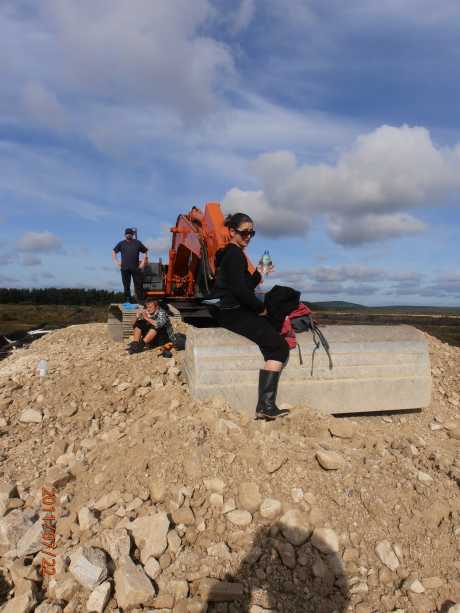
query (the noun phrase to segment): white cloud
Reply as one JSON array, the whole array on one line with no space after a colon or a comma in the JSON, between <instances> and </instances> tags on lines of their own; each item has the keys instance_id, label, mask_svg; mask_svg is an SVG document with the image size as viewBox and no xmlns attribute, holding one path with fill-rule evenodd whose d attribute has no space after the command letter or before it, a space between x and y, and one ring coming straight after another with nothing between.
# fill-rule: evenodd
<instances>
[{"instance_id":1,"label":"white cloud","mask_svg":"<svg viewBox=\"0 0 460 613\"><path fill-rule=\"evenodd\" d=\"M262 191L249 191L245 192L237 188L233 188L226 193L223 202L223 209L228 213L244 212L251 216L257 224L257 228L268 235L277 236L285 234L295 234L303 231L304 232L308 229L309 221L305 218L301 218L293 211L286 210L281 213L279 209L278 210L270 205Z\"/></svg>"},{"instance_id":2,"label":"white cloud","mask_svg":"<svg viewBox=\"0 0 460 613\"><path fill-rule=\"evenodd\" d=\"M149 250L150 259L152 259L151 255L153 254L157 256L167 255L171 244L171 239L172 235L169 231L169 227L165 225L162 229L162 234L159 236L153 238L151 237L143 241Z\"/></svg>"},{"instance_id":3,"label":"white cloud","mask_svg":"<svg viewBox=\"0 0 460 613\"><path fill-rule=\"evenodd\" d=\"M67 123L66 112L53 93L48 90L43 84L37 81L30 81L24 86L23 93L23 101L25 112L32 118L48 127L59 130L63 129Z\"/></svg>"},{"instance_id":4,"label":"white cloud","mask_svg":"<svg viewBox=\"0 0 460 613\"><path fill-rule=\"evenodd\" d=\"M358 281L375 282L381 280L385 275L383 270L371 268L363 265L345 265L347 266L331 267L321 267L310 270L310 276L317 281L323 282L338 281Z\"/></svg>"},{"instance_id":5,"label":"white cloud","mask_svg":"<svg viewBox=\"0 0 460 613\"><path fill-rule=\"evenodd\" d=\"M32 267L34 266L38 266L42 264L42 260L34 255L28 254L22 258L22 262L24 266Z\"/></svg>"},{"instance_id":6,"label":"white cloud","mask_svg":"<svg viewBox=\"0 0 460 613\"><path fill-rule=\"evenodd\" d=\"M328 221L327 227L333 239L344 244L357 244L421 232L426 224L403 211L413 207L431 206L443 198L448 198L460 190L460 146L451 150L435 147L426 128L405 126L399 127L383 126L370 133L360 136L351 148L340 156L336 164L307 164L299 166L295 155L287 150L260 155L252 164L252 170L264 189L256 192L245 192L234 188L226 194L224 201L230 200L233 206L243 210L245 205L256 211L265 212L264 230L273 234L301 234L315 216L325 215ZM297 218L297 224L283 224L284 216L289 219Z\"/></svg>"},{"instance_id":7,"label":"white cloud","mask_svg":"<svg viewBox=\"0 0 460 613\"><path fill-rule=\"evenodd\" d=\"M232 23L231 30L233 34L238 34L247 28L250 24L254 17L256 10L256 4L255 0L240 0L240 4Z\"/></svg>"},{"instance_id":8,"label":"white cloud","mask_svg":"<svg viewBox=\"0 0 460 613\"><path fill-rule=\"evenodd\" d=\"M16 287L19 282L19 280L15 278L5 275L0 274L0 285L8 286L10 283L9 287Z\"/></svg>"},{"instance_id":9,"label":"white cloud","mask_svg":"<svg viewBox=\"0 0 460 613\"><path fill-rule=\"evenodd\" d=\"M328 229L331 236L336 242L345 245L353 245L376 241L413 234L417 234L426 230L426 224L410 215L402 213L396 213L394 214L369 214L361 216L346 217L334 216L329 219L328 225Z\"/></svg>"},{"instance_id":10,"label":"white cloud","mask_svg":"<svg viewBox=\"0 0 460 613\"><path fill-rule=\"evenodd\" d=\"M33 252L46 253L59 251L62 247L61 241L57 236L47 231L42 232L26 232L16 243L16 249L20 252Z\"/></svg>"},{"instance_id":11,"label":"white cloud","mask_svg":"<svg viewBox=\"0 0 460 613\"><path fill-rule=\"evenodd\" d=\"M8 254L0 254L0 265L5 266L10 264L13 263L14 259L12 255Z\"/></svg>"},{"instance_id":12,"label":"white cloud","mask_svg":"<svg viewBox=\"0 0 460 613\"><path fill-rule=\"evenodd\" d=\"M199 32L213 15L213 9L209 0L136 0L133 5L122 0L101 0L91 3L42 0L36 20L36 27L60 55L55 60L55 74L68 89L105 98L115 97L120 101L134 101L138 104L157 105L173 108L187 116L209 111L216 103L216 92L223 77L233 71L232 58L227 48L214 39Z\"/></svg>"}]
</instances>

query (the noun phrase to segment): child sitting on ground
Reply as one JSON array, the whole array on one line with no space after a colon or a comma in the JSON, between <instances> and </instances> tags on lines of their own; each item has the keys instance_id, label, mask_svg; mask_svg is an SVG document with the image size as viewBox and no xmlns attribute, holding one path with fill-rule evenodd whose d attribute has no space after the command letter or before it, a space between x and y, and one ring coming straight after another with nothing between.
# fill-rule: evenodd
<instances>
[{"instance_id":1,"label":"child sitting on ground","mask_svg":"<svg viewBox=\"0 0 460 613\"><path fill-rule=\"evenodd\" d=\"M133 340L128 347L129 354L137 353L175 341L175 335L168 314L164 309L160 307L158 301L153 298L149 297L145 301L143 308L139 310L136 321L133 326Z\"/></svg>"}]
</instances>

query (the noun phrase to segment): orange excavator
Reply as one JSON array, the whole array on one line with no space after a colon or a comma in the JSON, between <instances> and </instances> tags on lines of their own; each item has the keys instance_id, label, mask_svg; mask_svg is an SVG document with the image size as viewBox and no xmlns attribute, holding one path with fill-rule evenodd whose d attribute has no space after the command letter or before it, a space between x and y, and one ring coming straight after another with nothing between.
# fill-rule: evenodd
<instances>
[{"instance_id":1,"label":"orange excavator","mask_svg":"<svg viewBox=\"0 0 460 613\"><path fill-rule=\"evenodd\" d=\"M224 224L224 215L218 202L210 202L205 205L204 212L195 206L188 214L179 214L175 226L171 228L172 238L168 265L161 261L149 263L145 268L143 285L145 296L152 296L164 301L178 309L182 316L209 316L209 310L201 301L211 292L215 274L215 256L218 250L224 247L230 239L228 228ZM108 324L110 336L117 340L128 337L132 329L134 311L122 305L111 305L109 309ZM250 269L254 270L253 265L249 262Z\"/></svg>"},{"instance_id":2,"label":"orange excavator","mask_svg":"<svg viewBox=\"0 0 460 613\"><path fill-rule=\"evenodd\" d=\"M227 244L230 239L228 228L224 226L224 217L220 204L216 202L210 202L205 205L204 212L194 206L188 214L179 214L175 226L171 228L172 238L171 247L169 251L169 263L165 266L161 261L150 263L146 268L144 274L144 291L146 296L153 296L165 300L174 305L182 312L196 312L201 309L201 300L211 293L215 275L215 254ZM252 263L248 261L250 271L254 270Z\"/></svg>"}]
</instances>

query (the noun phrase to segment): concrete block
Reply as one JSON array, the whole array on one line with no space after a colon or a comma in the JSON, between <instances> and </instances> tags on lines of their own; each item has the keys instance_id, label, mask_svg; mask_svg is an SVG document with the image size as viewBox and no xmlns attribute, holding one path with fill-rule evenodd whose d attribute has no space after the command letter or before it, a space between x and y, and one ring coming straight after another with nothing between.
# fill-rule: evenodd
<instances>
[{"instance_id":1,"label":"concrete block","mask_svg":"<svg viewBox=\"0 0 460 613\"><path fill-rule=\"evenodd\" d=\"M422 332L411 326L343 326L326 326L322 329L330 345L333 367L330 371L327 355L322 347L315 352L312 372L312 357L314 345L311 333L297 334L303 360L301 366L297 349L292 350L288 363L281 376L277 402L310 408L328 414L416 409L428 406L431 398L431 374L427 342ZM225 397L233 408L253 412L257 401L258 371L264 366L263 358L257 346L250 341L227 330L216 328L190 328L187 335L185 370L192 397L206 399L217 395Z\"/></svg>"}]
</instances>

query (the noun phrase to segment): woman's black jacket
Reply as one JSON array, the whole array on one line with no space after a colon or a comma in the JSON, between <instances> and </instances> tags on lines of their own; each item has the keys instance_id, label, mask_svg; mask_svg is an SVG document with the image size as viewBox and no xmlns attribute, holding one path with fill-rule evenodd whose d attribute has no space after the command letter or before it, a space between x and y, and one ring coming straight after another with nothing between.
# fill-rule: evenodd
<instances>
[{"instance_id":1,"label":"woman's black jacket","mask_svg":"<svg viewBox=\"0 0 460 613\"><path fill-rule=\"evenodd\" d=\"M249 273L247 260L242 249L232 243L230 243L216 254L216 279L213 291L213 296L220 298L221 302L220 309L232 309L240 307L246 308L260 314L264 309L264 304L256 298L254 290L261 281L261 275L257 270L253 274Z\"/></svg>"}]
</instances>

